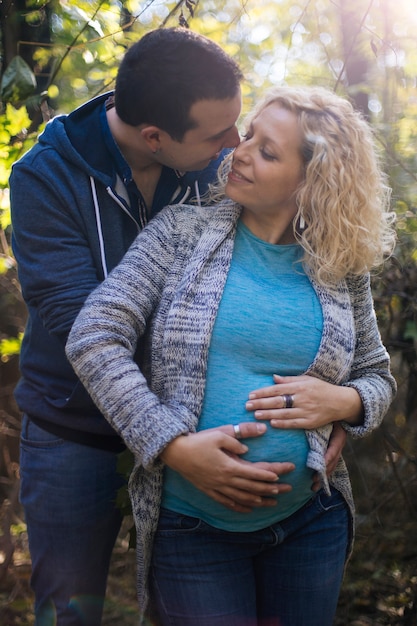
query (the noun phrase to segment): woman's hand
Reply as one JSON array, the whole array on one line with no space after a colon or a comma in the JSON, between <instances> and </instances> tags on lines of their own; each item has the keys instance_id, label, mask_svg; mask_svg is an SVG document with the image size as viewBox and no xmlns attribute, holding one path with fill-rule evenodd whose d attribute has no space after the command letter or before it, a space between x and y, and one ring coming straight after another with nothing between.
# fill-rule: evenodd
<instances>
[{"instance_id":1,"label":"woman's hand","mask_svg":"<svg viewBox=\"0 0 417 626\"><path fill-rule=\"evenodd\" d=\"M261 420L269 420L273 428L290 429L313 429L330 423L344 420L352 425L359 424L363 421L363 408L359 394L354 388L335 385L308 375L282 377L274 374L275 385L258 389L250 393L246 407L247 411L253 411L256 419Z\"/></svg>"},{"instance_id":2,"label":"woman's hand","mask_svg":"<svg viewBox=\"0 0 417 626\"><path fill-rule=\"evenodd\" d=\"M227 507L239 512L250 512L253 507L272 506L276 505L276 499L271 497L291 491L291 486L280 482L279 477L295 469L294 464L289 462L275 463L257 462L253 464L240 458L249 448L238 440L233 425L228 425L219 428L206 430L178 437L168 444L160 456L161 460L172 469L176 471L211 498ZM250 422L239 423L239 437L244 438L261 436L266 430L266 425Z\"/></svg>"}]
</instances>

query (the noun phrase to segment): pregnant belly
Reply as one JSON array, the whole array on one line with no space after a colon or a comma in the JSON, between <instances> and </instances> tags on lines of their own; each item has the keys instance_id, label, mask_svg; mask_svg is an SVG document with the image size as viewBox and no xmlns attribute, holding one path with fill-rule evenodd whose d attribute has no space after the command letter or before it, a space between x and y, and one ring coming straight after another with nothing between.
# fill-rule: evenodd
<instances>
[{"instance_id":1,"label":"pregnant belly","mask_svg":"<svg viewBox=\"0 0 417 626\"><path fill-rule=\"evenodd\" d=\"M266 433L258 438L241 439L248 447L248 452L241 457L244 459L253 462L261 461L274 463L277 462L291 462L295 464L295 470L285 476L282 480L292 485L294 489L300 489L310 488L312 472L306 466L309 448L306 436L304 430L282 430L274 429L269 424Z\"/></svg>"}]
</instances>

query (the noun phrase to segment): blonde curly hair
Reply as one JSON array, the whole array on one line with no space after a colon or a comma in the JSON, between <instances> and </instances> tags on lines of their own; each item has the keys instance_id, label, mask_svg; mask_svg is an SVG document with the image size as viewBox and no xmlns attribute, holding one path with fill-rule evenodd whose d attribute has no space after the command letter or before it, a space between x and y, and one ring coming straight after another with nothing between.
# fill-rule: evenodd
<instances>
[{"instance_id":1,"label":"blonde curly hair","mask_svg":"<svg viewBox=\"0 0 417 626\"><path fill-rule=\"evenodd\" d=\"M394 213L390 211L390 191L380 165L372 130L360 113L353 108L349 101L322 87L285 87L272 88L258 104L246 119L246 127L265 107L276 104L297 115L302 134L301 152L304 163L304 179L297 191L296 198L298 209L294 222L294 232L297 240L304 249L303 261L320 284L332 283L348 276L364 274L381 264L393 250L395 244Z\"/></svg>"}]
</instances>

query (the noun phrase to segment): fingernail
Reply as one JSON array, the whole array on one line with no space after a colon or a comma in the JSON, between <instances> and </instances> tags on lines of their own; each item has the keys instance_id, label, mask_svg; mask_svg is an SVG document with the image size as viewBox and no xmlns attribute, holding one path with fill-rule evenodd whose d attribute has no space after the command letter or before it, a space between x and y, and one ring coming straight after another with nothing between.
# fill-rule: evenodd
<instances>
[{"instance_id":1,"label":"fingernail","mask_svg":"<svg viewBox=\"0 0 417 626\"><path fill-rule=\"evenodd\" d=\"M254 393L249 393L249 399L254 399L256 398L256 394Z\"/></svg>"},{"instance_id":2,"label":"fingernail","mask_svg":"<svg viewBox=\"0 0 417 626\"><path fill-rule=\"evenodd\" d=\"M263 412L259 410L257 410L256 412L255 410L254 416L257 418L261 418L263 416Z\"/></svg>"},{"instance_id":3,"label":"fingernail","mask_svg":"<svg viewBox=\"0 0 417 626\"><path fill-rule=\"evenodd\" d=\"M265 424L256 424L257 432L261 433L265 432L267 427L266 426Z\"/></svg>"},{"instance_id":4,"label":"fingernail","mask_svg":"<svg viewBox=\"0 0 417 626\"><path fill-rule=\"evenodd\" d=\"M253 403L251 402L247 402L246 405L246 409L248 410L252 410L253 408Z\"/></svg>"}]
</instances>

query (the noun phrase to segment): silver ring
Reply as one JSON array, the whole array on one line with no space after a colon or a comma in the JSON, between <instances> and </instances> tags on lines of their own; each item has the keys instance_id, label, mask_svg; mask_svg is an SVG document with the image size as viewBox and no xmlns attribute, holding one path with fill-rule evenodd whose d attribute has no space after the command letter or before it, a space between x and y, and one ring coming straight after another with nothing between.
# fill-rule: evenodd
<instances>
[{"instance_id":1,"label":"silver ring","mask_svg":"<svg viewBox=\"0 0 417 626\"><path fill-rule=\"evenodd\" d=\"M236 439L240 439L242 438L242 434L240 429L240 425L238 424L234 424L233 426L234 434Z\"/></svg>"},{"instance_id":2,"label":"silver ring","mask_svg":"<svg viewBox=\"0 0 417 626\"><path fill-rule=\"evenodd\" d=\"M293 407L294 403L294 396L289 394L284 394L280 397L282 397L284 401L284 406L282 407L288 409Z\"/></svg>"}]
</instances>

